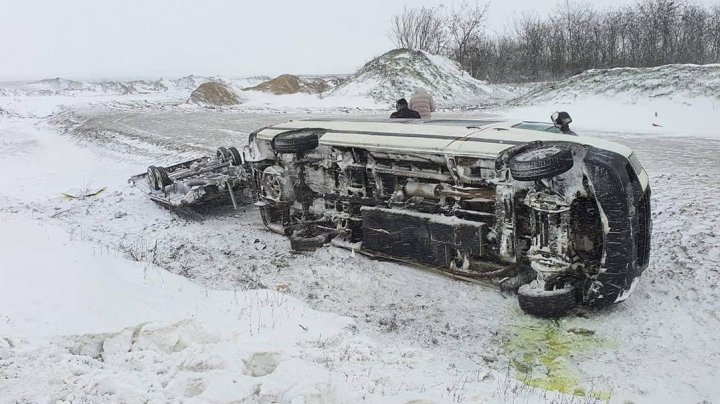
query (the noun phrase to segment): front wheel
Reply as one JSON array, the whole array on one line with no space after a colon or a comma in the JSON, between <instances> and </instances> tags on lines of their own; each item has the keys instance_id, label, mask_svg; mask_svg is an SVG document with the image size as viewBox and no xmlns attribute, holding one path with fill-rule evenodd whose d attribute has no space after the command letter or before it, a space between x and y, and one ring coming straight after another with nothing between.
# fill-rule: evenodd
<instances>
[{"instance_id":1,"label":"front wheel","mask_svg":"<svg viewBox=\"0 0 720 404\"><path fill-rule=\"evenodd\" d=\"M549 318L561 317L578 304L577 289L573 286L567 285L562 288L551 290L544 290L544 288L535 287L531 284L524 284L518 290L518 301L521 308L525 313L538 317Z\"/></svg>"}]
</instances>

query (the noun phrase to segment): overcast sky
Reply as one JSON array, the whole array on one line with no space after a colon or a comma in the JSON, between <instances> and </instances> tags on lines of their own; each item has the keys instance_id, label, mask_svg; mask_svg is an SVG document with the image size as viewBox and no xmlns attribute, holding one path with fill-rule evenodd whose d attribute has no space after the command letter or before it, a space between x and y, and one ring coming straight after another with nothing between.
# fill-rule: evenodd
<instances>
[{"instance_id":1,"label":"overcast sky","mask_svg":"<svg viewBox=\"0 0 720 404\"><path fill-rule=\"evenodd\" d=\"M387 33L391 17L401 11L404 4L432 6L450 1L415 0L411 2L391 0L196 0L0 0L0 79L25 79L61 76L70 78L177 77L189 74L238 76L257 75L339 73L350 73L372 58L392 48ZM500 31L512 16L524 10L545 15L561 0L490 0L488 27ZM631 0L596 0L591 3L601 7L635 2Z\"/></svg>"}]
</instances>

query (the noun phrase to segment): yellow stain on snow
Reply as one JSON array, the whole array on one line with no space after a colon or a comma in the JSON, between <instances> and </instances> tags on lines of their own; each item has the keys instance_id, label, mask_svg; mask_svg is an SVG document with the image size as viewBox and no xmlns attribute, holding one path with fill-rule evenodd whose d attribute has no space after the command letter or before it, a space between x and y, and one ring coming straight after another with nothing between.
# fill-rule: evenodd
<instances>
[{"instance_id":1,"label":"yellow stain on snow","mask_svg":"<svg viewBox=\"0 0 720 404\"><path fill-rule=\"evenodd\" d=\"M611 393L596 390L594 386L583 386L579 372L573 364L602 347L609 347L613 345L609 340L602 338L587 330L569 328L556 321L523 317L522 323L513 325L509 331L510 338L503 346L518 380L532 387L575 395L581 397L590 397L600 400L609 401Z\"/></svg>"}]
</instances>

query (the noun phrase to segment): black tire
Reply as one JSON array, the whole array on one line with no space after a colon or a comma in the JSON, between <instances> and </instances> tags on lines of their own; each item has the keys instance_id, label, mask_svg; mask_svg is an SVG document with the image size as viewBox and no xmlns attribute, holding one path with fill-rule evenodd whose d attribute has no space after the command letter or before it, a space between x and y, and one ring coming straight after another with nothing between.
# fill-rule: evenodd
<instances>
[{"instance_id":1,"label":"black tire","mask_svg":"<svg viewBox=\"0 0 720 404\"><path fill-rule=\"evenodd\" d=\"M231 159L231 155L229 150L225 147L219 147L216 152L216 156L219 161L221 162L225 162L230 160Z\"/></svg>"},{"instance_id":2,"label":"black tire","mask_svg":"<svg viewBox=\"0 0 720 404\"><path fill-rule=\"evenodd\" d=\"M240 153L237 148L233 147L228 147L227 149L229 153L232 165L237 166L241 166L242 164L242 157Z\"/></svg>"},{"instance_id":3,"label":"black tire","mask_svg":"<svg viewBox=\"0 0 720 404\"><path fill-rule=\"evenodd\" d=\"M163 189L164 187L172 184L172 182L166 169L162 167L155 167L156 175L156 180L159 188L157 189Z\"/></svg>"},{"instance_id":4,"label":"black tire","mask_svg":"<svg viewBox=\"0 0 720 404\"><path fill-rule=\"evenodd\" d=\"M561 289L549 291L531 287L531 284L524 284L518 290L518 301L521 309L526 313L535 316L545 318L553 318L560 317L564 315L578 304L577 289L572 286L567 286Z\"/></svg>"},{"instance_id":5,"label":"black tire","mask_svg":"<svg viewBox=\"0 0 720 404\"><path fill-rule=\"evenodd\" d=\"M146 178L147 176L148 186L153 190L159 190L160 188L157 181L157 174L156 167L151 165L147 169L147 173Z\"/></svg>"},{"instance_id":6,"label":"black tire","mask_svg":"<svg viewBox=\"0 0 720 404\"><path fill-rule=\"evenodd\" d=\"M290 238L291 249L294 251L314 251L322 247L325 243L326 237L322 235L311 237L307 237L292 235L288 238Z\"/></svg>"},{"instance_id":7,"label":"black tire","mask_svg":"<svg viewBox=\"0 0 720 404\"><path fill-rule=\"evenodd\" d=\"M572 151L570 148L559 145L541 145L523 151L511 157L508 164L513 179L521 181L533 181L552 177L566 172L572 168L574 163Z\"/></svg>"},{"instance_id":8,"label":"black tire","mask_svg":"<svg viewBox=\"0 0 720 404\"><path fill-rule=\"evenodd\" d=\"M304 129L298 129L281 133L274 138L271 143L273 149L279 153L289 153L293 154L302 153L316 149L319 144L319 137L317 131Z\"/></svg>"}]
</instances>

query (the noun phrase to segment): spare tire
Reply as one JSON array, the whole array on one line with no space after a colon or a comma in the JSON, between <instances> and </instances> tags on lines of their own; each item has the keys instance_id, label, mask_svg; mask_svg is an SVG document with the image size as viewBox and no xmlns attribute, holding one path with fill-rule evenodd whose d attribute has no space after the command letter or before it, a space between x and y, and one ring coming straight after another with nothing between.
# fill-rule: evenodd
<instances>
[{"instance_id":1,"label":"spare tire","mask_svg":"<svg viewBox=\"0 0 720 404\"><path fill-rule=\"evenodd\" d=\"M549 291L539 288L530 286L532 284L524 284L518 290L518 301L521 309L526 313L534 316L546 318L553 318L562 316L578 304L577 289L573 286L566 286L562 288Z\"/></svg>"},{"instance_id":2,"label":"spare tire","mask_svg":"<svg viewBox=\"0 0 720 404\"><path fill-rule=\"evenodd\" d=\"M553 177L568 171L572 168L574 163L572 150L566 146L558 145L540 145L523 151L513 156L509 159L508 166L513 179L521 181L533 181Z\"/></svg>"},{"instance_id":3,"label":"spare tire","mask_svg":"<svg viewBox=\"0 0 720 404\"><path fill-rule=\"evenodd\" d=\"M299 129L281 133L274 138L271 143L273 150L279 153L288 153L293 154L302 153L313 150L319 146L319 131L312 129Z\"/></svg>"}]
</instances>

